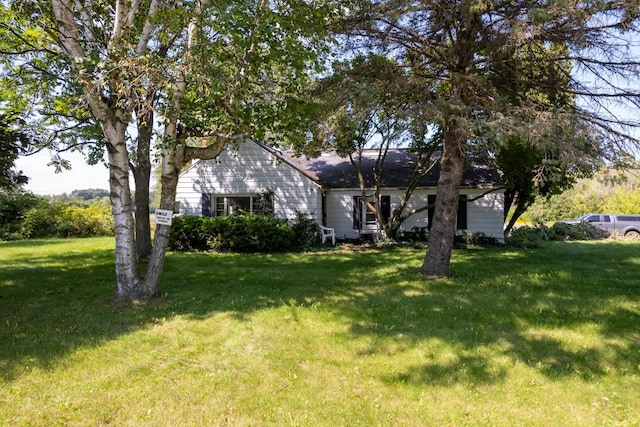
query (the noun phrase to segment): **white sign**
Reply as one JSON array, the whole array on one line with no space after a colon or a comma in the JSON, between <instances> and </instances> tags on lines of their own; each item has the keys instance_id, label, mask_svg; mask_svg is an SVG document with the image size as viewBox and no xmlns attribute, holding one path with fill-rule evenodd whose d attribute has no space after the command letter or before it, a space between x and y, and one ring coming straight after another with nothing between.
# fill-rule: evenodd
<instances>
[{"instance_id":1,"label":"white sign","mask_svg":"<svg viewBox=\"0 0 640 427\"><path fill-rule=\"evenodd\" d=\"M172 210L164 210L156 209L155 212L155 223L158 225L171 225L172 222L173 212Z\"/></svg>"}]
</instances>

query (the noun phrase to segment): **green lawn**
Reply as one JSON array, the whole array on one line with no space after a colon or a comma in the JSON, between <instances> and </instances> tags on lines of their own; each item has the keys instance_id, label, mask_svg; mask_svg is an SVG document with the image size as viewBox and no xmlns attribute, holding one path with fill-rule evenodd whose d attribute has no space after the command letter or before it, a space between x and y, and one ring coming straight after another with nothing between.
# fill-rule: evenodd
<instances>
[{"instance_id":1,"label":"green lawn","mask_svg":"<svg viewBox=\"0 0 640 427\"><path fill-rule=\"evenodd\" d=\"M502 248L453 251L451 279L423 281L419 273L424 251L407 249L353 251L341 250L303 254L251 255L170 253L161 285L162 298L130 305L114 301L113 240L108 238L0 243L0 426L44 425L189 426L201 425L400 426L444 425L565 426L640 425L640 242L554 243L537 250Z\"/></svg>"}]
</instances>

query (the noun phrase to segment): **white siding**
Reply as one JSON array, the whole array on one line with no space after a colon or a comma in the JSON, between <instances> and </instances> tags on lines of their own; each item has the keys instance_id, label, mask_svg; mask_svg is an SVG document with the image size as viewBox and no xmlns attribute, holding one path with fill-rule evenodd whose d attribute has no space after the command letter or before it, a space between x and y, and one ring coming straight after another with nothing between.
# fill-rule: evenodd
<instances>
[{"instance_id":1,"label":"white siding","mask_svg":"<svg viewBox=\"0 0 640 427\"><path fill-rule=\"evenodd\" d=\"M504 193L501 191L484 195L483 197L473 202L468 202L467 211L467 219L468 231L471 233L483 233L487 236L496 238L502 241L504 240ZM482 194L483 190L477 189L475 190L465 190L460 191L467 195L470 200Z\"/></svg>"},{"instance_id":2,"label":"white siding","mask_svg":"<svg viewBox=\"0 0 640 427\"><path fill-rule=\"evenodd\" d=\"M467 204L467 231L471 233L481 232L488 236L497 238L501 240L504 238L503 227L503 193L498 192L488 194L481 198ZM362 195L359 190L333 189L328 192L326 205L327 211L327 226L335 228L336 236L340 238L358 238L358 230L353 228L353 197ZM426 205L429 194L435 194L435 188L416 190L405 209L406 211ZM428 226L428 210L413 215L403 222L401 229L409 231L414 227L422 228ZM403 192L402 190L383 190L380 195L390 195L392 210L399 205ZM482 194L483 190L467 189L462 189L461 194L465 194L472 199Z\"/></svg>"},{"instance_id":3,"label":"white siding","mask_svg":"<svg viewBox=\"0 0 640 427\"><path fill-rule=\"evenodd\" d=\"M245 195L258 194L267 190L274 190L274 200L275 216L284 219L294 219L296 210L310 214L320 222L321 218L321 191L317 184L287 164L282 162L262 147L252 142L244 142L236 149L230 146L215 160L198 160L180 176L177 191L177 199L180 203L180 213L190 215L200 215L202 211L201 200L202 194L223 195Z\"/></svg>"}]
</instances>

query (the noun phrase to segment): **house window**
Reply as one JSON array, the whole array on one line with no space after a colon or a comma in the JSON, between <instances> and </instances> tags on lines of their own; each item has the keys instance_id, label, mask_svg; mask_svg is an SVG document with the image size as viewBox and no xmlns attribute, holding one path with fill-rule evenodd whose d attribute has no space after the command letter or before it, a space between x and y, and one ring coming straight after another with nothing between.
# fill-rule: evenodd
<instances>
[{"instance_id":1,"label":"house window","mask_svg":"<svg viewBox=\"0 0 640 427\"><path fill-rule=\"evenodd\" d=\"M207 195L203 194L202 209L203 216L213 216L217 217L226 216L233 216L247 214L255 214L272 215L274 210L273 205L273 197L269 194L262 194L252 195Z\"/></svg>"},{"instance_id":2,"label":"house window","mask_svg":"<svg viewBox=\"0 0 640 427\"><path fill-rule=\"evenodd\" d=\"M252 214L253 212L252 196L225 196L219 197L214 197L215 209L215 216L234 216L246 214Z\"/></svg>"},{"instance_id":3,"label":"house window","mask_svg":"<svg viewBox=\"0 0 640 427\"><path fill-rule=\"evenodd\" d=\"M363 200L360 200L361 204L361 211L364 212L363 223L366 225L375 225L376 223L376 217L375 213L371 210Z\"/></svg>"},{"instance_id":4,"label":"house window","mask_svg":"<svg viewBox=\"0 0 640 427\"><path fill-rule=\"evenodd\" d=\"M366 226L377 226L378 224L375 213L371 209L370 210L361 196L354 196L353 203L354 210L353 211L353 229L361 229ZM390 196L380 196L379 210L381 209L382 216L385 221L387 221L390 215ZM374 199L369 198L369 202Z\"/></svg>"},{"instance_id":5,"label":"house window","mask_svg":"<svg viewBox=\"0 0 640 427\"><path fill-rule=\"evenodd\" d=\"M465 230L468 228L467 221L467 195L460 195L459 199L456 222L456 230ZM430 229L432 224L434 212L435 199L436 199L435 195L428 195L428 204L431 206L428 210L428 223L427 227Z\"/></svg>"}]
</instances>

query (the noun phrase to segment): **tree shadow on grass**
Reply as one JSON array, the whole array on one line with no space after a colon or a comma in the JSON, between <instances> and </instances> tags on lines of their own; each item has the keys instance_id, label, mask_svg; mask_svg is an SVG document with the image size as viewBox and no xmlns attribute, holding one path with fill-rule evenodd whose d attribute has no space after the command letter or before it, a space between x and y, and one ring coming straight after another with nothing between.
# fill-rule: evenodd
<instances>
[{"instance_id":1,"label":"tree shadow on grass","mask_svg":"<svg viewBox=\"0 0 640 427\"><path fill-rule=\"evenodd\" d=\"M429 342L446 343L456 354L443 360L426 357L425 362L406 370L383 378L390 382L448 385L459 382L478 384L501 381L515 364L524 364L551 379L576 377L589 381L611 373L619 375L636 374L640 360L639 309L640 284L635 278L638 261L637 247L620 246L614 269L604 261L590 266L592 273L576 270L559 256L547 253L546 263L527 263L527 251L510 257L499 251L466 252L456 264L457 279L451 280L428 281L423 288L408 294L406 290L388 288L383 292L370 293L360 300L359 305L386 308L361 314L357 308L348 316L361 319L352 330L355 335L369 335L410 338L405 348L412 349L420 345L428 347ZM592 245L578 246L578 251L598 252L603 250ZM378 351L384 352L385 340L375 340ZM494 269L494 275L482 273L485 268ZM598 337L595 343L589 337L591 333ZM364 329L363 324L376 325Z\"/></svg>"},{"instance_id":2,"label":"tree shadow on grass","mask_svg":"<svg viewBox=\"0 0 640 427\"><path fill-rule=\"evenodd\" d=\"M570 254L596 252L591 277L562 261L555 247L534 252L499 249L455 252L452 279L424 281L419 278L420 254L399 250L346 253L336 251L307 254L249 255L172 253L168 255L161 285L162 298L136 304L114 302L113 249L93 250L88 253L60 252L11 263L0 270L0 371L7 382L34 366L52 370L58 360L79 347L94 346L153 324L158 319L180 315L201 320L224 311L246 321L253 312L285 305L308 306L320 302L350 325L349 333L354 339L365 338L372 344L366 353L403 353L419 347L426 355L433 344L450 347L451 357L425 356L424 362L382 378L389 382L444 385L459 383L485 384L503 381L512 365L521 363L552 379L576 376L590 381L612 371L634 373L640 362L640 344L638 337L640 285L634 279L638 261L636 245L617 248L619 270L604 261L598 266L597 253L606 254L612 247L572 246ZM570 335L582 328L596 329L606 346L589 346ZM594 272L611 267L604 276Z\"/></svg>"}]
</instances>

